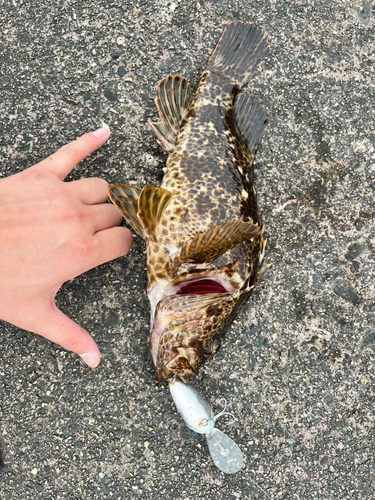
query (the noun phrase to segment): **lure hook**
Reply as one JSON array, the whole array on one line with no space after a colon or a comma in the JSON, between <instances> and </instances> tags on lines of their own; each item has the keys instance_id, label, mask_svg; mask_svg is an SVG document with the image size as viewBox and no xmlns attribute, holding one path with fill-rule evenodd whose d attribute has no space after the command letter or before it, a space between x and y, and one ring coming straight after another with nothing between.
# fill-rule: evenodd
<instances>
[{"instance_id":1,"label":"lure hook","mask_svg":"<svg viewBox=\"0 0 375 500\"><path fill-rule=\"evenodd\" d=\"M216 415L212 417L215 423L220 417L224 415L228 415L232 417L233 419L232 421L227 423L226 425L231 425L237 421L236 417L231 413L225 411L227 406L227 400L223 397L216 401L216 405L222 401L224 401L224 407L222 411Z\"/></svg>"}]
</instances>

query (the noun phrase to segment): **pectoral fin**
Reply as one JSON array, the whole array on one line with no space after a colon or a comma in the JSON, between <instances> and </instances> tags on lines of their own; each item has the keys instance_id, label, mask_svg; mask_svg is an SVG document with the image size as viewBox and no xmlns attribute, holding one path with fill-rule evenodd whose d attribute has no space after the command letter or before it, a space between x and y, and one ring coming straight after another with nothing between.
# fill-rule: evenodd
<instances>
[{"instance_id":1,"label":"pectoral fin","mask_svg":"<svg viewBox=\"0 0 375 500\"><path fill-rule=\"evenodd\" d=\"M158 84L157 91L157 95L155 102L162 122L153 123L149 122L152 128L163 147L167 152L171 152L181 123L186 114L189 103L189 85L186 79L178 75L173 76L169 75Z\"/></svg>"},{"instance_id":2,"label":"pectoral fin","mask_svg":"<svg viewBox=\"0 0 375 500\"><path fill-rule=\"evenodd\" d=\"M138 209L138 199L142 191L140 188L135 187L122 184L109 184L109 196L112 202L121 212L126 221L138 235L145 239L147 236L145 231L137 215Z\"/></svg>"},{"instance_id":3,"label":"pectoral fin","mask_svg":"<svg viewBox=\"0 0 375 500\"><path fill-rule=\"evenodd\" d=\"M192 263L196 264L207 263L211 263L217 259L232 248L236 246L244 241L256 236L260 235L261 229L258 225L253 223L252 221L244 222L242 217L236 221L231 220L220 226L213 224L206 233L197 233L192 241L183 245L179 254L175 256L171 263L171 270L177 271L178 267L183 263Z\"/></svg>"},{"instance_id":4,"label":"pectoral fin","mask_svg":"<svg viewBox=\"0 0 375 500\"><path fill-rule=\"evenodd\" d=\"M172 198L171 192L161 188L154 188L150 186L146 186L142 191L138 199L138 218L141 222L144 230L147 236L148 237L154 240L156 239L158 226L165 209Z\"/></svg>"}]
</instances>

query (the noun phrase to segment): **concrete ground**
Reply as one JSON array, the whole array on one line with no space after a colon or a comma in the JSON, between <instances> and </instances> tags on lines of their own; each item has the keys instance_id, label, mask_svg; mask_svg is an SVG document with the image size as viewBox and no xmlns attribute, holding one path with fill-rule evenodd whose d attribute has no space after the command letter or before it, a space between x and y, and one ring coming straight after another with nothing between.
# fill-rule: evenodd
<instances>
[{"instance_id":1,"label":"concrete ground","mask_svg":"<svg viewBox=\"0 0 375 500\"><path fill-rule=\"evenodd\" d=\"M246 20L265 29L273 52L247 87L265 106L270 120L255 166L259 203L269 242L266 260L273 265L230 330L220 352L204 366L192 383L212 404L222 395L239 422L227 428L223 418L217 425L239 444L246 459L242 471L233 476L224 475L212 464L204 437L195 439L176 413L166 384L155 384L148 346L149 307L146 292L145 245L137 236L129 254L63 285L56 301L63 311L93 334L104 356L98 369L90 370L74 355L30 333L0 322L1 451L0 497L5 500L48 499L230 499L350 500L375 498L375 420L374 413L375 287L375 172L374 123L375 78L374 3L367 0L220 0L96 1L91 2L10 0L0 5L0 177L6 176L29 167L84 132L98 128L102 119L112 127L110 143L83 162L68 179L99 175L109 181L159 185L166 158L146 122L156 117L154 101L156 83L168 74L180 73L195 87L206 62L227 21Z\"/></svg>"}]
</instances>

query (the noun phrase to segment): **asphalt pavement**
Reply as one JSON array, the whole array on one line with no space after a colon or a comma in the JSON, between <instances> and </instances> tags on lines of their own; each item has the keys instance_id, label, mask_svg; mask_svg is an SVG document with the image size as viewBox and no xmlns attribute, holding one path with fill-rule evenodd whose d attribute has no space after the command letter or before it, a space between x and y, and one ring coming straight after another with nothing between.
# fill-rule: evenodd
<instances>
[{"instance_id":1,"label":"asphalt pavement","mask_svg":"<svg viewBox=\"0 0 375 500\"><path fill-rule=\"evenodd\" d=\"M0 497L5 500L67 499L266 500L351 500L375 498L374 352L375 348L375 164L374 131L375 73L374 3L367 0L253 0L95 1L91 2L10 0L0 3L0 179L27 168L85 132L98 128L103 120L111 126L110 142L79 165L67 180L91 176L140 186L160 184L166 159L147 122L156 118L155 88L159 80L171 73L187 77L193 89L225 25L232 20L248 21L264 29L268 35L272 51L246 89L266 107L269 124L255 163L256 188L268 242L266 260L272 266L227 334L220 352L202 368L191 384L212 404L223 395L238 421L230 427L223 418L216 425L238 443L245 457L244 468L236 475L225 475L212 464L204 437L194 438L177 413L166 385L155 383L148 345L149 311L144 241L135 236L133 249L124 257L93 270L63 286L57 297L58 306L93 335L103 353L100 366L92 371L74 355L34 335L0 321Z\"/></svg>"}]
</instances>

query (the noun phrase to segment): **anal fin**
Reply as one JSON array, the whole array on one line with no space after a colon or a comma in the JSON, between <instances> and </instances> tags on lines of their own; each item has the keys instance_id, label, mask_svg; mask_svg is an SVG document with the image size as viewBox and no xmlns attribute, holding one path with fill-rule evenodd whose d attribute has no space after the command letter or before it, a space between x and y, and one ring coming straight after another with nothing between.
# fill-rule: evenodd
<instances>
[{"instance_id":1,"label":"anal fin","mask_svg":"<svg viewBox=\"0 0 375 500\"><path fill-rule=\"evenodd\" d=\"M158 83L157 94L155 101L161 120L161 122L154 123L150 122L150 124L157 137L166 151L171 153L181 122L186 114L189 103L189 98L190 88L186 79L178 75L174 76L170 75Z\"/></svg>"},{"instance_id":2,"label":"anal fin","mask_svg":"<svg viewBox=\"0 0 375 500\"><path fill-rule=\"evenodd\" d=\"M233 109L236 124L240 134L247 144L251 153L255 155L264 133L266 121L267 119L264 107L253 97L245 93L241 93L236 96Z\"/></svg>"},{"instance_id":3,"label":"anal fin","mask_svg":"<svg viewBox=\"0 0 375 500\"><path fill-rule=\"evenodd\" d=\"M138 235L145 239L147 236L145 231L137 215L138 209L138 199L143 189L123 184L109 184L109 196L112 202L120 211L126 221Z\"/></svg>"},{"instance_id":4,"label":"anal fin","mask_svg":"<svg viewBox=\"0 0 375 500\"><path fill-rule=\"evenodd\" d=\"M144 230L147 236L148 237L154 240L156 239L158 226L165 209L172 198L172 194L167 190L160 188L154 188L150 186L146 186L142 191L138 199L138 218L141 222Z\"/></svg>"},{"instance_id":5,"label":"anal fin","mask_svg":"<svg viewBox=\"0 0 375 500\"><path fill-rule=\"evenodd\" d=\"M185 243L181 249L180 253L175 255L171 263L172 275L176 273L181 264L186 263L202 264L203 263L211 263L228 251L239 244L256 236L260 235L262 229L251 221L244 222L242 217L237 220L230 220L220 226L214 224L204 233L197 233L193 239L189 243Z\"/></svg>"}]
</instances>

